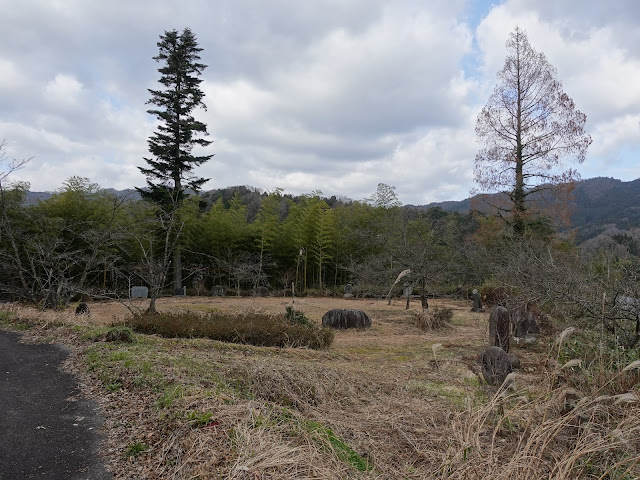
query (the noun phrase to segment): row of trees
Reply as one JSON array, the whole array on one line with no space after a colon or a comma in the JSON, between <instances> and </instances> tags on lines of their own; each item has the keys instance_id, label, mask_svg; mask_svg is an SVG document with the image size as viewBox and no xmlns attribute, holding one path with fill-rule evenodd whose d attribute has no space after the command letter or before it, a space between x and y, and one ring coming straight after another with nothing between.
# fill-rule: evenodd
<instances>
[{"instance_id":1,"label":"row of trees","mask_svg":"<svg viewBox=\"0 0 640 480\"><path fill-rule=\"evenodd\" d=\"M295 199L277 190L263 195L255 220L248 221L247 206L240 195L235 195L226 206L221 198L207 210L195 195L187 198L179 209L164 210L154 203L115 194L101 189L87 179L72 177L48 200L26 204L27 184L17 184L2 188L2 235L0 239L0 257L3 270L0 287L5 297L19 298L48 306L64 305L80 292L108 295L125 295L131 284L147 284L158 293L169 285L167 278L178 238L182 248L184 281L188 288L203 293L215 285L223 285L235 292L251 290L259 286L283 289L296 283L299 293L309 289L336 290L349 281L358 284L361 294L381 294L399 271L409 268L432 290L461 281L465 276L460 261L466 234L473 232L475 222L471 215L450 214L438 209L423 211L387 205L374 206L365 202L342 203L332 209L318 191Z\"/></svg>"},{"instance_id":2,"label":"row of trees","mask_svg":"<svg viewBox=\"0 0 640 480\"><path fill-rule=\"evenodd\" d=\"M263 195L256 219L248 221L246 204L238 194L226 206L221 198L209 209L202 209L198 196L188 198L172 218L150 202L117 196L84 179L72 177L48 200L26 204L27 185L0 183L0 297L4 300L21 300L47 308L63 307L83 294L99 298L127 298L131 285L149 285L153 300L163 292L172 293L169 275L175 238L182 236L185 282L190 294L204 294L215 285L223 285L232 293L250 294L256 286L265 285L281 291L295 283L298 295L310 291L341 294L344 283L353 283L357 294L384 297L400 272L410 269L412 273L404 277L395 293L408 281L416 291L431 295L480 288L487 298L521 304L531 303L558 315L587 318L614 335L620 344L631 345L638 343L640 303L640 259L628 252L603 250L586 255L568 239L559 239L553 234L542 235L539 231L517 236L502 220L475 212L467 214L393 206L374 206L366 202L344 203L330 208L326 200L316 193L293 199L278 190Z\"/></svg>"}]
</instances>

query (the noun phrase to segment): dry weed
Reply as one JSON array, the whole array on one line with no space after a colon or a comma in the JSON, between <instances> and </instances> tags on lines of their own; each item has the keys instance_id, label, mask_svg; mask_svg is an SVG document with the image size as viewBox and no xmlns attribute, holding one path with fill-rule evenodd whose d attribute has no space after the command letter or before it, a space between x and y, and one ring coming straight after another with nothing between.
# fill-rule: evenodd
<instances>
[{"instance_id":1,"label":"dry weed","mask_svg":"<svg viewBox=\"0 0 640 480\"><path fill-rule=\"evenodd\" d=\"M329 351L282 349L223 344L204 339L164 339L139 335L135 344L108 344L88 339L87 330L109 324L117 306L107 303L90 305L92 315L76 317L68 312L17 312L39 327L31 328L29 335L53 338L73 346L69 366L83 381L83 389L100 401L109 439L106 449L115 478L167 479L218 478L250 479L285 478L446 478L457 479L576 478L609 474L609 478L637 478L640 447L640 408L637 390L619 390L637 378L637 361L599 384L601 388L567 401L573 377L588 375L589 364L583 363L580 369L552 365L543 377L548 355L535 350L520 351L525 368L511 387L480 401L483 389L467 368L487 340L482 315L469 314L467 304L450 304L456 315L451 329L417 332L402 303L360 302L360 307L372 313L373 328L364 332L337 332L335 343ZM287 299L202 299L192 302L203 311L224 311L262 306L268 311L283 312ZM298 298L294 306L317 323L323 312L351 300ZM174 311L188 310L187 299L161 299L159 307ZM127 457L126 452L133 443L147 447L136 457ZM119 390L108 391L105 374ZM87 372L90 354L95 361Z\"/></svg>"},{"instance_id":2,"label":"dry weed","mask_svg":"<svg viewBox=\"0 0 640 480\"><path fill-rule=\"evenodd\" d=\"M436 306L429 310L423 310L414 312L414 321L417 328L423 331L428 331L441 329L449 325L453 316L453 309L446 307Z\"/></svg>"},{"instance_id":3,"label":"dry weed","mask_svg":"<svg viewBox=\"0 0 640 480\"><path fill-rule=\"evenodd\" d=\"M640 471L638 463L640 450L640 407L616 403L611 396L584 396L574 405L567 402L567 391L560 389L548 392L542 399L531 401L517 392L506 395L497 394L486 404L459 414L452 423L454 439L441 466L440 478L455 479L479 479L489 476L495 480L522 479L631 478L638 478Z\"/></svg>"}]
</instances>

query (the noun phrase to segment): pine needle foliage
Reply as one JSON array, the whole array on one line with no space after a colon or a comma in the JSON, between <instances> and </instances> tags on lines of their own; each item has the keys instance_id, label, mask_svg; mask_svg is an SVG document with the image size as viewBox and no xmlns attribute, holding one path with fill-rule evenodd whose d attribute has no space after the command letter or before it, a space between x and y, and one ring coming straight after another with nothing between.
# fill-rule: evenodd
<instances>
[{"instance_id":1,"label":"pine needle foliage","mask_svg":"<svg viewBox=\"0 0 640 480\"><path fill-rule=\"evenodd\" d=\"M147 178L147 187L137 189L144 198L155 202L164 207L174 208L180 205L186 188L197 192L207 180L193 175L192 170L210 159L214 155L194 155L192 150L194 146L205 147L213 143L201 137L208 135L206 125L194 118L193 113L199 106L206 110L203 100L204 94L200 87L202 80L200 76L207 66L201 63L199 54L202 50L198 45L195 35L189 28L185 28L180 34L177 30L165 31L157 45L159 49L158 55L152 58L163 65L158 71L161 75L159 82L163 88L157 90L149 89L151 96L147 103L156 106L146 112L155 116L159 122L156 132L148 139L149 151L153 158L144 158L149 167L138 167Z\"/></svg>"}]
</instances>

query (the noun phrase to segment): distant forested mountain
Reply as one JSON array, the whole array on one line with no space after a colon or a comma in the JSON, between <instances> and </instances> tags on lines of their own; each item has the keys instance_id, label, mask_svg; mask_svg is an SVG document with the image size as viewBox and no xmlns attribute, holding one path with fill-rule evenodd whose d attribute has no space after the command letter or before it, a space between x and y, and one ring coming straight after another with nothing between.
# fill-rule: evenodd
<instances>
[{"instance_id":1,"label":"distant forested mountain","mask_svg":"<svg viewBox=\"0 0 640 480\"><path fill-rule=\"evenodd\" d=\"M598 177L581 181L577 184L574 192L575 200L571 227L577 229L576 241L580 244L603 235L607 237L616 237L625 241L626 237L635 237L633 230L640 227L640 179L628 182L606 177ZM459 201L449 201L432 203L418 207L423 208L439 207L446 211L451 211L463 213L468 212L475 197Z\"/></svg>"},{"instance_id":2,"label":"distant forested mountain","mask_svg":"<svg viewBox=\"0 0 640 480\"><path fill-rule=\"evenodd\" d=\"M31 204L47 200L53 196L55 192L36 192L28 191L26 195L26 204ZM117 190L110 188L105 189L105 191L115 193L119 196L125 196L131 200L137 200L141 198L139 194L135 189L131 189Z\"/></svg>"},{"instance_id":3,"label":"distant forested mountain","mask_svg":"<svg viewBox=\"0 0 640 480\"><path fill-rule=\"evenodd\" d=\"M622 230L628 230L640 227L640 179L628 182L623 182L619 180L608 178L596 178L580 182L575 192L576 200L576 207L572 219L574 226L580 229L580 237L584 240L592 238L613 225Z\"/></svg>"},{"instance_id":4,"label":"distant forested mountain","mask_svg":"<svg viewBox=\"0 0 640 480\"><path fill-rule=\"evenodd\" d=\"M576 241L581 244L589 240L592 245L594 239L602 236L626 240L627 236L635 238L633 230L640 227L640 179L628 182L606 177L599 177L581 181L575 186L575 202L571 227L576 229ZM268 193L257 188L248 186L234 186L201 192L202 208L207 209L220 200L227 209L234 196L238 197L247 208L249 222L254 218L262 200ZM480 205L482 202L474 202L475 197L459 201L437 202L414 207L421 209L438 207L445 211L464 213L468 212L472 205ZM331 207L348 204L353 201L345 196L333 196L326 199L327 204ZM28 192L27 202L31 203L48 199L52 194L48 192ZM136 200L140 195L134 190L115 191ZM283 197L298 202L301 197L283 193Z\"/></svg>"}]
</instances>

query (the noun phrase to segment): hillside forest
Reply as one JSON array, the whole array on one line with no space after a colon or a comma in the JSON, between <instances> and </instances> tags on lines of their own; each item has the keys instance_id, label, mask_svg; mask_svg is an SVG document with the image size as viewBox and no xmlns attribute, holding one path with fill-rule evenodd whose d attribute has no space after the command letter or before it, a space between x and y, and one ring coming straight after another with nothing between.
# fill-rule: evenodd
<instances>
[{"instance_id":1,"label":"hillside forest","mask_svg":"<svg viewBox=\"0 0 640 480\"><path fill-rule=\"evenodd\" d=\"M612 342L627 346L637 345L640 332L638 312L640 261L624 238L608 247L589 249L578 247L571 229L558 230L550 219L541 220L524 235L517 234L497 217L474 210L465 213L444 211L441 207L421 208L400 205L392 187L380 183L377 191L364 201L323 197L320 191L295 197L277 189L268 193L241 186L188 196L180 208L168 214L155 204L130 193L104 190L86 178L71 177L48 199L27 202L28 184L15 183L1 189L0 294L3 301L22 301L44 308L60 309L81 298L128 300L131 285L148 285L152 303L158 296L174 294L171 283L171 252L179 237L183 256L183 277L187 295L209 295L213 287L225 287L226 295L253 295L258 287L266 287L275 295L312 295L343 296L345 283L352 284L355 297L381 297L400 294L407 285L426 299L441 296L467 296L477 287L487 303L506 303L511 306L532 305L558 317L581 318L608 331Z\"/></svg>"},{"instance_id":2,"label":"hillside forest","mask_svg":"<svg viewBox=\"0 0 640 480\"><path fill-rule=\"evenodd\" d=\"M640 294L637 280L640 268L634 231L595 228L593 235L609 232L611 242L591 243L589 248L579 247L569 221L577 198L585 206L588 188L574 193L580 176L564 163L582 163L592 139L585 130L586 117L563 90L555 68L529 44L526 32L517 26L506 41L508 54L493 91L476 120L476 135L480 148L474 160L474 179L481 202L462 212L401 206L394 188L381 182L368 199L325 198L320 190L294 197L277 188L269 193L242 187L199 193L206 180L193 171L212 157L206 124L195 119L193 111L205 107L201 74L208 66L200 62L201 47L191 29L165 31L158 42L159 90L149 89L148 113L157 119L157 128L147 141L150 155L138 169L146 178L146 186L124 194L103 189L86 178L71 176L50 198L28 202L29 184L12 181L10 174L25 163L3 155L3 141L0 150L0 298L28 302L43 308L61 309L81 297L127 300L132 286L148 286L150 299L149 310L155 312L155 299L166 294L205 295L214 291L239 296L265 290L282 295L342 295L345 284L351 284L356 297L388 297L410 287L427 310L429 297L447 295L466 296L477 287L488 304L501 303L509 308L536 308L559 317L568 316L601 325L618 345L634 346L640 338ZM591 216L582 211L575 217L586 223ZM610 187L590 189L610 194L617 189ZM595 208L596 220L607 211Z\"/></svg>"}]
</instances>

